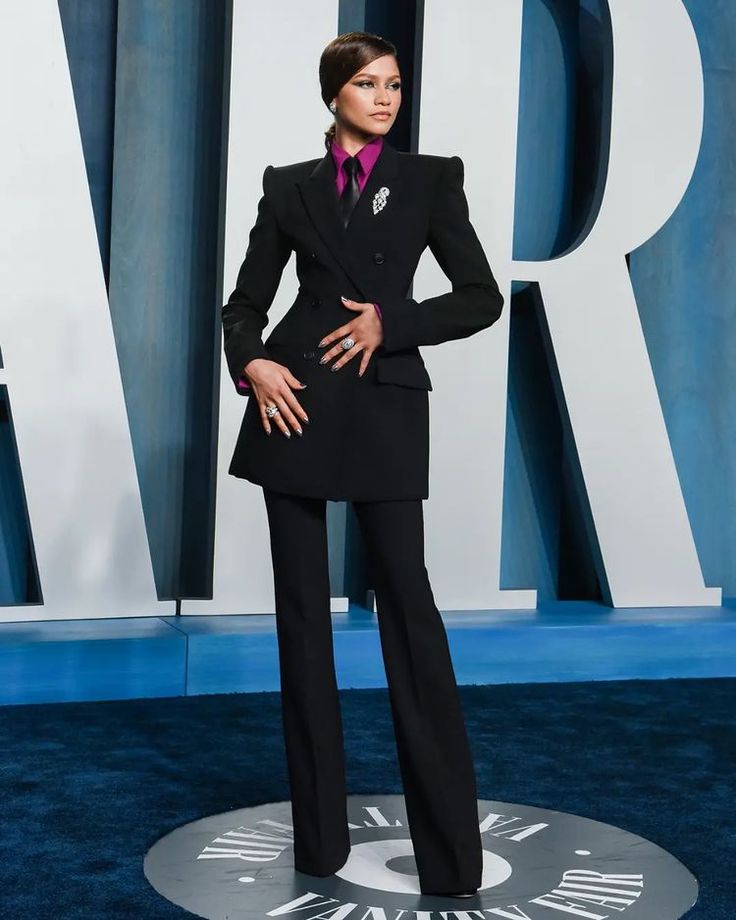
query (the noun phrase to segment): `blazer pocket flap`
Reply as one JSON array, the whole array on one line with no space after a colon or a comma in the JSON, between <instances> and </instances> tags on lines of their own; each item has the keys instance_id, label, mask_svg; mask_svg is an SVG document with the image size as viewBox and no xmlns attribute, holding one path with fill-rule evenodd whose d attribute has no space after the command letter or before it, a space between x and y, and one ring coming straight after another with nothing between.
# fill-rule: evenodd
<instances>
[{"instance_id":1,"label":"blazer pocket flap","mask_svg":"<svg viewBox=\"0 0 736 920\"><path fill-rule=\"evenodd\" d=\"M379 383L387 383L429 390L433 389L429 373L419 357L408 355L392 355L378 359L376 367L376 378Z\"/></svg>"}]
</instances>

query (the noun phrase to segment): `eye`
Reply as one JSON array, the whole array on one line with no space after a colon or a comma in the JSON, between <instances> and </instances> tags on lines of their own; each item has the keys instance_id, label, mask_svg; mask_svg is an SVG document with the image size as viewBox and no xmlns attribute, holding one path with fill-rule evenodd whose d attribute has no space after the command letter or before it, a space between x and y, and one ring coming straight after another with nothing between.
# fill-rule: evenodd
<instances>
[{"instance_id":1,"label":"eye","mask_svg":"<svg viewBox=\"0 0 736 920\"><path fill-rule=\"evenodd\" d=\"M374 82L369 80L365 80L361 81L357 84L359 87L368 86L372 86ZM396 81L388 85L397 90L401 89L401 83Z\"/></svg>"}]
</instances>

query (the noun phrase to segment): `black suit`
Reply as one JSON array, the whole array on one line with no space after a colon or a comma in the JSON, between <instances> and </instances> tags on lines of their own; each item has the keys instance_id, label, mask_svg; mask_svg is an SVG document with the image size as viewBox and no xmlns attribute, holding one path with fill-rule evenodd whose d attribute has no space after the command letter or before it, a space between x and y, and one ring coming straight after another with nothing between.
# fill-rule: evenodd
<instances>
[{"instance_id":1,"label":"black suit","mask_svg":"<svg viewBox=\"0 0 736 920\"><path fill-rule=\"evenodd\" d=\"M433 387L417 346L466 337L494 323L504 302L467 213L461 158L398 153L386 140L345 230L339 216L333 156L265 170L257 218L235 288L223 310L225 355L236 388L245 364L257 356L286 364L308 388L294 391L311 419L302 436L287 438L272 424L272 435L265 435L254 399L248 403L229 473L262 485L268 517L274 578L284 732L292 802L295 868L318 875L332 874L343 864L349 853L342 727L332 645L325 500L351 499L366 544L377 601L379 628L406 804L421 892L472 890L480 885L482 861L474 769L444 626L432 594L424 559L423 499L428 497L428 391ZM318 363L320 338L358 315L341 304L340 297L381 304L384 338L361 379L357 356L336 373ZM406 297L419 257L427 244L452 283L453 291L421 302ZM291 249L296 250L299 295L264 345L260 336ZM374 211L373 198L380 188L389 189L385 207Z\"/></svg>"},{"instance_id":2,"label":"black suit","mask_svg":"<svg viewBox=\"0 0 736 920\"><path fill-rule=\"evenodd\" d=\"M308 388L295 394L311 419L302 436L285 437L274 425L272 436L265 434L255 400L249 400L228 472L285 493L336 500L363 500L428 498L429 450L428 391L433 388L418 347L466 337L491 325L500 315L503 299L468 215L461 158L400 153L385 141L345 231L340 219L333 161L329 150L323 158L265 170L257 218L235 288L222 312L225 354L235 387L246 363L256 357L271 358L287 366ZM358 377L359 355L335 373L319 362L321 337L359 315L342 305L340 295L361 302L379 302L382 311L384 340L372 357L365 375ZM421 254L428 245L452 284L453 291L418 302L406 296ZM261 337L284 267L294 249L300 288L297 298L263 344ZM381 187L390 189L384 208L373 213L372 201Z\"/></svg>"}]
</instances>

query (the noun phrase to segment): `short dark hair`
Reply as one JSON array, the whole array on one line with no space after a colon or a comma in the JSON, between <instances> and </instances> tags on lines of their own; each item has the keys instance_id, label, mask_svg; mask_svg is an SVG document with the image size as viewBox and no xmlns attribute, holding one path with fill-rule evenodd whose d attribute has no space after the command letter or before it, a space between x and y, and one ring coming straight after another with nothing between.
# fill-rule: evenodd
<instances>
[{"instance_id":1,"label":"short dark hair","mask_svg":"<svg viewBox=\"0 0 736 920\"><path fill-rule=\"evenodd\" d=\"M388 54L392 55L398 60L397 50L394 44L381 36L372 33L359 31L350 31L335 37L323 50L319 64L319 76L322 98L326 107L353 75L375 59ZM328 148L335 133L335 120L325 132L325 146Z\"/></svg>"}]
</instances>

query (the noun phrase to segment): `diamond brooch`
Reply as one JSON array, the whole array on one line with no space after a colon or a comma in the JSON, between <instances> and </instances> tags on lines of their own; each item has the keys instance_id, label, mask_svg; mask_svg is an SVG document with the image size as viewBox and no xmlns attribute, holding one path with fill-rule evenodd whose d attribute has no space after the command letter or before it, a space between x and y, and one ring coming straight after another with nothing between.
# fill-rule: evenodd
<instances>
[{"instance_id":1,"label":"diamond brooch","mask_svg":"<svg viewBox=\"0 0 736 920\"><path fill-rule=\"evenodd\" d=\"M387 186L383 186L376 193L372 201L373 213L376 214L385 207L390 190Z\"/></svg>"}]
</instances>

